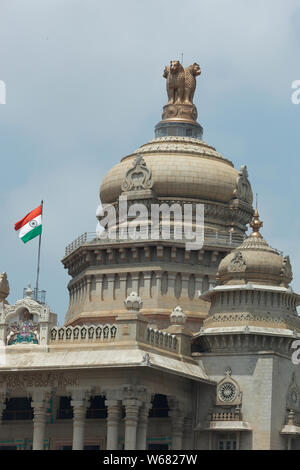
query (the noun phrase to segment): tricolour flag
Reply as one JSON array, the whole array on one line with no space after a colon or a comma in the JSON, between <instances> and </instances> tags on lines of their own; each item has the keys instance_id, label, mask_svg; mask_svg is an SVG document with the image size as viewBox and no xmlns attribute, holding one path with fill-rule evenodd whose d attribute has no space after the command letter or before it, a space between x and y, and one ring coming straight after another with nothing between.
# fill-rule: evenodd
<instances>
[{"instance_id":1,"label":"tricolour flag","mask_svg":"<svg viewBox=\"0 0 300 470\"><path fill-rule=\"evenodd\" d=\"M15 224L15 230L19 232L19 236L24 243L29 241L42 233L42 204L27 214L25 217Z\"/></svg>"}]
</instances>

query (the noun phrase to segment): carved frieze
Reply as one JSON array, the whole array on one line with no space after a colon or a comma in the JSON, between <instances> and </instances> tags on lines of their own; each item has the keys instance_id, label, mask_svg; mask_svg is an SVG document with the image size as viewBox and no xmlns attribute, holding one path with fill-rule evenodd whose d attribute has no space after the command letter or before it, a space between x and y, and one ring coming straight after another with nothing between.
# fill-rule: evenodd
<instances>
[{"instance_id":1,"label":"carved frieze","mask_svg":"<svg viewBox=\"0 0 300 470\"><path fill-rule=\"evenodd\" d=\"M74 374L68 374L61 372L41 372L39 373L26 374L14 373L0 373L0 386L9 389L24 389L32 387L48 387L63 388L67 386L78 386L80 383L79 376Z\"/></svg>"}]
</instances>

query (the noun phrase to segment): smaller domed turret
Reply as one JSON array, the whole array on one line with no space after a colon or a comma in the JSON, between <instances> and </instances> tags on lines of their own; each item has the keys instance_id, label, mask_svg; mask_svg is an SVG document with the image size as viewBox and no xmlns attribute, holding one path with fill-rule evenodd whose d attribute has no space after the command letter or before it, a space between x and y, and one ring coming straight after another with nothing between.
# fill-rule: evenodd
<instances>
[{"instance_id":1,"label":"smaller domed turret","mask_svg":"<svg viewBox=\"0 0 300 470\"><path fill-rule=\"evenodd\" d=\"M292 272L289 257L284 257L276 250L269 246L260 233L260 229L263 225L256 210L250 225L252 229L252 233L245 239L243 243L224 258L220 263L217 275L217 280L219 284L246 284L249 282L257 284L288 287L292 279Z\"/></svg>"},{"instance_id":2,"label":"smaller domed turret","mask_svg":"<svg viewBox=\"0 0 300 470\"><path fill-rule=\"evenodd\" d=\"M289 285L292 279L292 272L289 257L284 257L276 250L270 247L261 235L260 230L263 224L259 217L256 210L250 224L252 232L239 247L223 258L219 266L217 276L218 285L202 295L201 299L211 302L208 318L204 321L204 332L213 327L215 332L220 328L230 327L247 327L264 328L264 332L269 328L281 328L290 330L288 334L295 330L300 332L300 321L298 317L296 308L300 301L300 296L293 292Z\"/></svg>"}]
</instances>

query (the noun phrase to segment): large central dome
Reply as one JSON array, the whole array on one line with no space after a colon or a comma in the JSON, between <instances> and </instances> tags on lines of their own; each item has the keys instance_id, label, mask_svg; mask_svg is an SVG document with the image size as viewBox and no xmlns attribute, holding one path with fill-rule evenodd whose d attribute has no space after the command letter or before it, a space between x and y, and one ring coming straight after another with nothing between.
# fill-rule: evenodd
<instances>
[{"instance_id":1,"label":"large central dome","mask_svg":"<svg viewBox=\"0 0 300 470\"><path fill-rule=\"evenodd\" d=\"M151 175L151 182L152 194L156 200L171 204L175 201L181 204L185 202L204 203L205 207L205 227L209 230L236 233L240 236L244 234L247 224L251 219L253 212L252 205L253 197L246 166L241 167L239 171L235 169L232 162L218 153L214 147L209 145L202 140L203 129L197 121L197 110L192 100L196 84L195 77L200 74L200 68L196 63L184 69L178 61L171 61L171 65L165 69L164 76L167 80L168 104L163 107L162 120L155 127L155 139L143 145L130 155L126 156L105 175L100 190L100 196L102 204L118 204L118 199L123 193L123 183L135 166L137 157L143 157L143 164ZM186 90L180 90L181 82L177 80L177 73L185 74ZM143 200L145 194L137 193L133 199ZM143 176L139 171L135 171L136 181Z\"/></svg>"},{"instance_id":2,"label":"large central dome","mask_svg":"<svg viewBox=\"0 0 300 470\"><path fill-rule=\"evenodd\" d=\"M184 198L221 203L228 203L236 197L237 183L240 176L238 171L233 166L232 162L222 157L214 148L203 141L195 138L172 136L157 138L142 146L133 153L123 158L121 162L110 170L104 178L100 190L100 196L103 203L114 203L122 192L121 186L127 172L131 167L137 154L142 154L147 166L151 170L154 192L158 198ZM251 206L252 200L250 192L247 202Z\"/></svg>"}]
</instances>

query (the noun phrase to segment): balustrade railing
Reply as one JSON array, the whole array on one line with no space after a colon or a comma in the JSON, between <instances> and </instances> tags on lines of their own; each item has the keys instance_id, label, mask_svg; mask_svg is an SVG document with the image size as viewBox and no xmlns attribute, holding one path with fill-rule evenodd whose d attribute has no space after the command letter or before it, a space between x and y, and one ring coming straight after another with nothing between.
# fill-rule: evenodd
<instances>
[{"instance_id":1,"label":"balustrade railing","mask_svg":"<svg viewBox=\"0 0 300 470\"><path fill-rule=\"evenodd\" d=\"M164 331L160 331L160 330L149 327L147 329L147 333L146 340L148 343L161 348L164 348L172 350L177 351L178 340L177 339L176 335L173 335Z\"/></svg>"},{"instance_id":2,"label":"balustrade railing","mask_svg":"<svg viewBox=\"0 0 300 470\"><path fill-rule=\"evenodd\" d=\"M90 325L74 326L52 327L50 335L50 339L51 343L70 342L76 343L77 342L89 342L102 341L106 342L110 341L114 341L116 336L117 328L114 324L108 324L104 325Z\"/></svg>"},{"instance_id":3,"label":"balustrade railing","mask_svg":"<svg viewBox=\"0 0 300 470\"><path fill-rule=\"evenodd\" d=\"M219 246L228 245L234 247L239 246L243 241L245 237L243 234L239 234L228 231L219 231L211 229L205 229L204 238L204 244ZM74 241L66 246L65 251L65 256L67 256L80 246L91 243L103 244L110 243L114 244L124 243L129 241L132 239L123 239L119 238L117 233L116 238L101 238L101 236L95 232L85 232L74 240ZM162 230L158 239L152 239L149 235L149 238L145 238L141 236L140 240L144 242L147 241L156 241L167 240L162 235ZM191 240L185 238L179 239L174 238L174 233L171 231L169 240L176 241L190 242ZM139 241L139 239L134 241Z\"/></svg>"}]
</instances>

